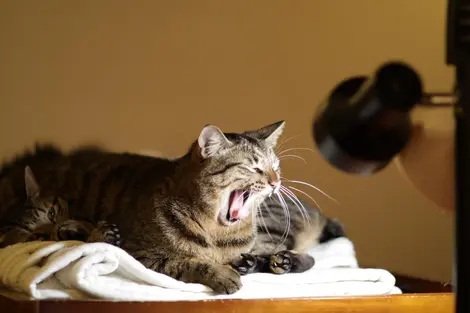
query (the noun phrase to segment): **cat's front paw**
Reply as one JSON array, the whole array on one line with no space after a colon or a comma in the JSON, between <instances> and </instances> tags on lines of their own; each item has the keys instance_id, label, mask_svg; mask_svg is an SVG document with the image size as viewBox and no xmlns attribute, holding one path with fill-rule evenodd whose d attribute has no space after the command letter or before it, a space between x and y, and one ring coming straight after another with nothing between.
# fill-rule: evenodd
<instances>
[{"instance_id":1,"label":"cat's front paw","mask_svg":"<svg viewBox=\"0 0 470 313\"><path fill-rule=\"evenodd\" d=\"M232 262L231 265L240 275L246 275L252 273L254 273L257 265L257 261L256 257L250 254L241 254L240 258Z\"/></svg>"},{"instance_id":2,"label":"cat's front paw","mask_svg":"<svg viewBox=\"0 0 470 313\"><path fill-rule=\"evenodd\" d=\"M240 276L238 272L229 266L219 266L210 280L208 280L206 284L218 294L232 294L236 292L240 289L242 285Z\"/></svg>"},{"instance_id":3,"label":"cat's front paw","mask_svg":"<svg viewBox=\"0 0 470 313\"><path fill-rule=\"evenodd\" d=\"M121 238L119 229L117 225L105 222L99 222L96 228L92 230L88 238L87 242L102 242L110 244L119 247L121 243Z\"/></svg>"}]
</instances>

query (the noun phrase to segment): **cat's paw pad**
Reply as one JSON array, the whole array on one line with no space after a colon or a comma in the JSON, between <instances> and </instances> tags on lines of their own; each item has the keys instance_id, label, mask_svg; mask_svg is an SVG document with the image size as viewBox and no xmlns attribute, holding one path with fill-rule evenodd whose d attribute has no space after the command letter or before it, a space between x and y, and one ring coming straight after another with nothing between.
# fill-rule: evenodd
<instances>
[{"instance_id":1,"label":"cat's paw pad","mask_svg":"<svg viewBox=\"0 0 470 313\"><path fill-rule=\"evenodd\" d=\"M119 229L117 225L105 222L99 222L97 228L92 231L88 239L88 242L102 242L117 246L119 247L121 243L121 237Z\"/></svg>"},{"instance_id":2,"label":"cat's paw pad","mask_svg":"<svg viewBox=\"0 0 470 313\"><path fill-rule=\"evenodd\" d=\"M244 275L248 274L253 273L255 269L257 264L257 260L256 259L253 255L249 254L241 254L241 257L235 261L231 263L231 265L240 275Z\"/></svg>"},{"instance_id":3,"label":"cat's paw pad","mask_svg":"<svg viewBox=\"0 0 470 313\"><path fill-rule=\"evenodd\" d=\"M291 270L293 262L295 255L292 251L285 250L272 255L270 258L269 265L271 272L275 274L282 274L289 273Z\"/></svg>"},{"instance_id":4,"label":"cat's paw pad","mask_svg":"<svg viewBox=\"0 0 470 313\"><path fill-rule=\"evenodd\" d=\"M121 237L119 228L115 224L111 224L105 223L104 225L99 228L101 229L103 236L104 242L117 246L120 246L121 242Z\"/></svg>"},{"instance_id":5,"label":"cat's paw pad","mask_svg":"<svg viewBox=\"0 0 470 313\"><path fill-rule=\"evenodd\" d=\"M208 283L208 285L215 293L220 294L232 294L238 291L242 286L241 282L241 278L238 272L229 266L222 266L224 267L219 267L215 274Z\"/></svg>"}]
</instances>

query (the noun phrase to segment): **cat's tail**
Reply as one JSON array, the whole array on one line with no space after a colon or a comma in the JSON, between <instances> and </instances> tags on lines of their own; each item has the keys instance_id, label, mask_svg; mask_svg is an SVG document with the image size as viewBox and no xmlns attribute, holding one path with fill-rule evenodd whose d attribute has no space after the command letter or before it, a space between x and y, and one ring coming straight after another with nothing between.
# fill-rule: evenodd
<instances>
[{"instance_id":1,"label":"cat's tail","mask_svg":"<svg viewBox=\"0 0 470 313\"><path fill-rule=\"evenodd\" d=\"M322 232L318 240L320 244L321 243L324 243L337 238L343 237L347 237L344 227L338 220L326 217L326 219L324 227Z\"/></svg>"}]
</instances>

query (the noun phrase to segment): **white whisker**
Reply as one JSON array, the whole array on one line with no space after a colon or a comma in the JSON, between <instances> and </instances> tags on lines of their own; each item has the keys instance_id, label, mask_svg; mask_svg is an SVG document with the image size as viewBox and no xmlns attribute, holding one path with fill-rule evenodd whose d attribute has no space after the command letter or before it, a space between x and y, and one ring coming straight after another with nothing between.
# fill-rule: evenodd
<instances>
[{"instance_id":1,"label":"white whisker","mask_svg":"<svg viewBox=\"0 0 470 313\"><path fill-rule=\"evenodd\" d=\"M279 157L280 156L284 153L295 150L303 150L312 152L316 152L312 149L308 148L297 147L299 148L291 148L284 150L279 153Z\"/></svg>"},{"instance_id":2,"label":"white whisker","mask_svg":"<svg viewBox=\"0 0 470 313\"><path fill-rule=\"evenodd\" d=\"M237 232L240 232L242 223L238 222L237 224L239 225L237 226L238 228ZM227 241L227 248L229 244L228 243Z\"/></svg>"},{"instance_id":3,"label":"white whisker","mask_svg":"<svg viewBox=\"0 0 470 313\"><path fill-rule=\"evenodd\" d=\"M283 210L285 214L286 218L286 225L285 230L281 238L282 238L282 242L277 246L283 245L289 234L290 228L290 215L287 204L284 199L281 193L278 193L277 195L279 199L283 206Z\"/></svg>"},{"instance_id":4,"label":"white whisker","mask_svg":"<svg viewBox=\"0 0 470 313\"><path fill-rule=\"evenodd\" d=\"M269 237L274 244L274 240L271 235L268 229L263 216L260 205L259 204L258 202L257 208L257 212L260 216L260 219Z\"/></svg>"},{"instance_id":5,"label":"white whisker","mask_svg":"<svg viewBox=\"0 0 470 313\"><path fill-rule=\"evenodd\" d=\"M257 214L253 214L252 212L251 216L252 214L252 221L254 225L257 225L258 221L257 220Z\"/></svg>"},{"instance_id":6,"label":"white whisker","mask_svg":"<svg viewBox=\"0 0 470 313\"><path fill-rule=\"evenodd\" d=\"M338 204L340 203L337 200L330 196L322 190L319 188L313 185L302 181L292 180L287 179L283 178L287 181L293 183L302 184L310 187L316 190L325 196L332 200Z\"/></svg>"},{"instance_id":7,"label":"white whisker","mask_svg":"<svg viewBox=\"0 0 470 313\"><path fill-rule=\"evenodd\" d=\"M286 186L289 188L299 192L305 195L311 199L315 204L316 205L318 210L321 212L322 212L322 210L320 206L315 199L308 194L302 190L299 189L292 186Z\"/></svg>"},{"instance_id":8,"label":"white whisker","mask_svg":"<svg viewBox=\"0 0 470 313\"><path fill-rule=\"evenodd\" d=\"M269 215L271 219L273 219L275 221L280 222L278 218L274 216L274 215L267 204L263 201L262 206L263 204L264 209L265 208Z\"/></svg>"},{"instance_id":9,"label":"white whisker","mask_svg":"<svg viewBox=\"0 0 470 313\"><path fill-rule=\"evenodd\" d=\"M285 144L290 140L299 136L299 134L294 135L293 136L286 138L288 139L283 139L279 145L276 149L278 150Z\"/></svg>"},{"instance_id":10,"label":"white whisker","mask_svg":"<svg viewBox=\"0 0 470 313\"><path fill-rule=\"evenodd\" d=\"M307 211L303 205L297 197L293 192L284 187L282 190L287 197L292 201L300 212L304 221L307 221L308 224L310 224L310 216L309 216Z\"/></svg>"},{"instance_id":11,"label":"white whisker","mask_svg":"<svg viewBox=\"0 0 470 313\"><path fill-rule=\"evenodd\" d=\"M303 161L307 164L308 162L303 158L299 156L295 155L282 155L284 156L280 156L279 159L280 160L288 158L294 158L299 159Z\"/></svg>"}]
</instances>

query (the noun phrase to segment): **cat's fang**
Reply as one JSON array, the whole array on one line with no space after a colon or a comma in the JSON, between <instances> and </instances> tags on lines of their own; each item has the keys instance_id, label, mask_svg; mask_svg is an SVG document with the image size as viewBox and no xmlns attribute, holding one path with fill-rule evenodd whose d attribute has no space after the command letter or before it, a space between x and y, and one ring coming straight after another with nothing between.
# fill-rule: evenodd
<instances>
[{"instance_id":1,"label":"cat's fang","mask_svg":"<svg viewBox=\"0 0 470 313\"><path fill-rule=\"evenodd\" d=\"M248 215L247 213L248 209L245 204L249 197L250 196L249 191L243 190L235 190L231 192L229 199L229 206L227 214L227 220L232 223L233 223L242 219Z\"/></svg>"}]
</instances>

